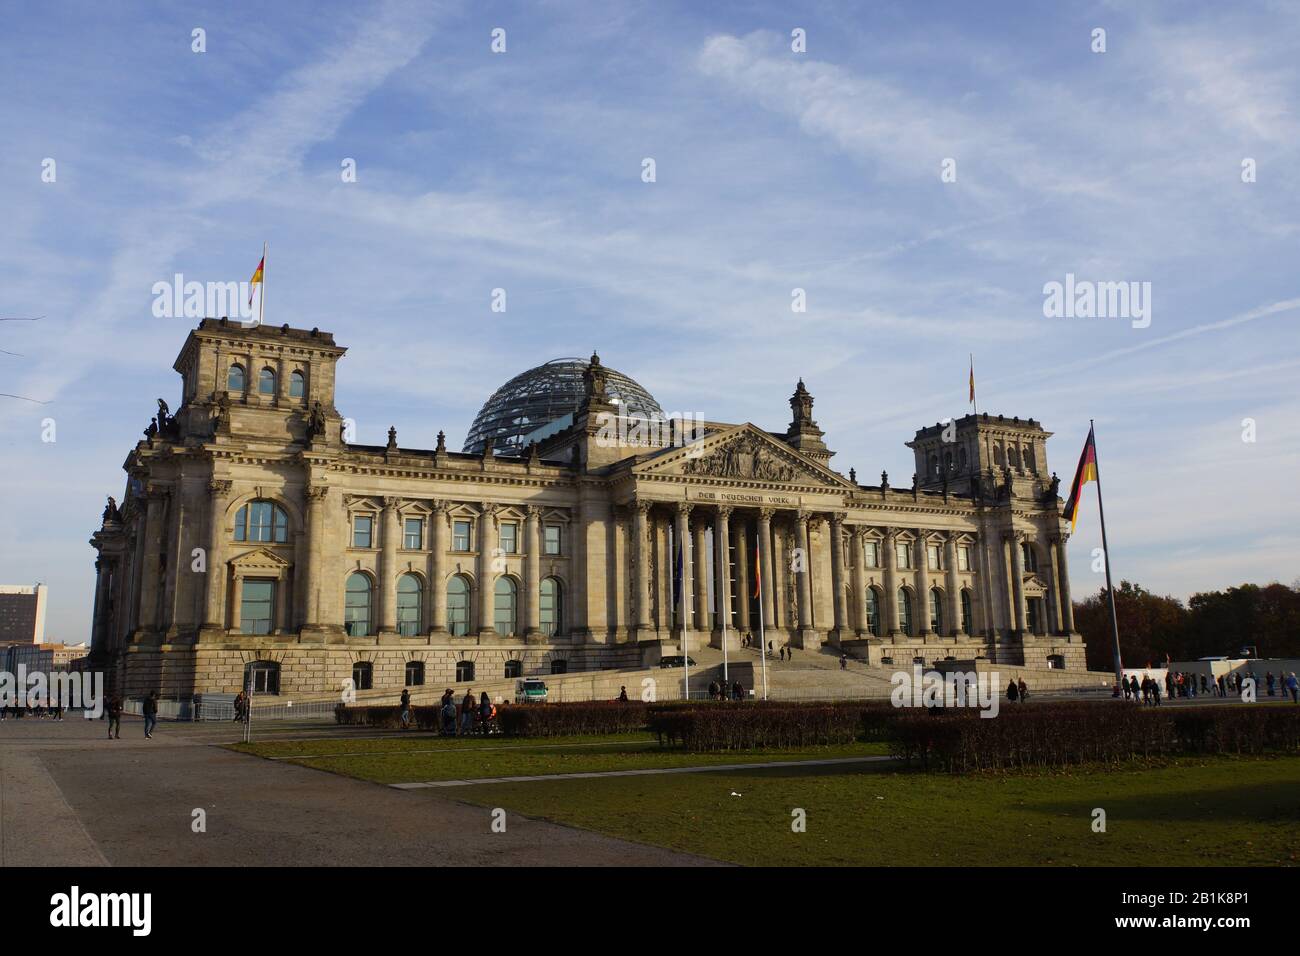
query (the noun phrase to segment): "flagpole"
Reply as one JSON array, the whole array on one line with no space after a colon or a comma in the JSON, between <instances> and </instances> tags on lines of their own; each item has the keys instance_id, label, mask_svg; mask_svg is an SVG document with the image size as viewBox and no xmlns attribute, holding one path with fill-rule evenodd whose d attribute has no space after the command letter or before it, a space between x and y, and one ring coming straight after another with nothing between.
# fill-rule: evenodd
<instances>
[{"instance_id":1,"label":"flagpole","mask_svg":"<svg viewBox=\"0 0 1300 956\"><path fill-rule=\"evenodd\" d=\"M262 259L262 271L261 290L259 302L259 317L258 326L262 327L264 320L265 290L266 283L265 280L265 269L268 243L264 240L264 253Z\"/></svg>"},{"instance_id":2,"label":"flagpole","mask_svg":"<svg viewBox=\"0 0 1300 956\"><path fill-rule=\"evenodd\" d=\"M970 400L974 414L978 417L978 411L975 386L973 376L973 353L969 353L970 359Z\"/></svg>"},{"instance_id":3,"label":"flagpole","mask_svg":"<svg viewBox=\"0 0 1300 956\"><path fill-rule=\"evenodd\" d=\"M1116 607L1110 567L1100 475L1099 457L1096 453L1095 424L1090 419L1090 429L1093 440L1093 464L1097 483L1099 515L1103 545L1103 556L1112 623L1115 677L1117 684L1122 680L1123 669L1119 639Z\"/></svg>"},{"instance_id":4,"label":"flagpole","mask_svg":"<svg viewBox=\"0 0 1300 956\"><path fill-rule=\"evenodd\" d=\"M725 605L720 594L715 593L715 612L721 620L721 628L720 626L723 654L724 684L729 686L729 675L727 641L727 615ZM724 569L729 566L728 542L723 540L719 543L715 542L715 559L718 548L722 548L723 564ZM730 581L723 581L723 589L729 589ZM720 537L715 523L714 535ZM715 591L717 575L715 575ZM724 694L723 699L730 695Z\"/></svg>"}]
</instances>

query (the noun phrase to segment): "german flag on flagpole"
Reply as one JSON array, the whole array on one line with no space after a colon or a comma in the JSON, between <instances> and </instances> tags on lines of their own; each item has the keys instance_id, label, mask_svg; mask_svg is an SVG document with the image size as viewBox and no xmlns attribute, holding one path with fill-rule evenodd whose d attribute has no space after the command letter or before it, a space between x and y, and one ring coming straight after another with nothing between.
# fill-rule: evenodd
<instances>
[{"instance_id":1,"label":"german flag on flagpole","mask_svg":"<svg viewBox=\"0 0 1300 956\"><path fill-rule=\"evenodd\" d=\"M753 592L753 597L756 598L760 597L761 591L761 566L760 551L758 543L756 541L754 560L755 576Z\"/></svg>"},{"instance_id":2,"label":"german flag on flagpole","mask_svg":"<svg viewBox=\"0 0 1300 956\"><path fill-rule=\"evenodd\" d=\"M263 282L266 251L264 247L264 254L250 280L250 294L248 303L251 308L255 291L255 287Z\"/></svg>"},{"instance_id":3,"label":"german flag on flagpole","mask_svg":"<svg viewBox=\"0 0 1300 956\"><path fill-rule=\"evenodd\" d=\"M1071 534L1077 523L1083 485L1090 481L1094 482L1098 480L1094 430L1091 426L1085 443L1067 501L1064 508L1063 517L1071 521Z\"/></svg>"}]
</instances>

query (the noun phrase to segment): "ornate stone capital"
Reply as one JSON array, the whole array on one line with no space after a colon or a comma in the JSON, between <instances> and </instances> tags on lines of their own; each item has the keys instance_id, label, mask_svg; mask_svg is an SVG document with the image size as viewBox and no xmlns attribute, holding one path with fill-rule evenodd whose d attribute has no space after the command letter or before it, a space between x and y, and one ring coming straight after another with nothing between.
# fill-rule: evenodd
<instances>
[{"instance_id":1,"label":"ornate stone capital","mask_svg":"<svg viewBox=\"0 0 1300 956\"><path fill-rule=\"evenodd\" d=\"M770 522L773 517L776 513L776 509L770 508L760 508L758 512L760 520Z\"/></svg>"},{"instance_id":2,"label":"ornate stone capital","mask_svg":"<svg viewBox=\"0 0 1300 956\"><path fill-rule=\"evenodd\" d=\"M829 516L829 520L833 529L837 532L842 531L845 523L845 514L838 512L832 512Z\"/></svg>"},{"instance_id":3,"label":"ornate stone capital","mask_svg":"<svg viewBox=\"0 0 1300 956\"><path fill-rule=\"evenodd\" d=\"M636 499L633 503L633 507L635 511L643 515L648 515L654 504L652 501L641 499Z\"/></svg>"},{"instance_id":4,"label":"ornate stone capital","mask_svg":"<svg viewBox=\"0 0 1300 956\"><path fill-rule=\"evenodd\" d=\"M231 491L233 487L233 481L226 479L211 479L208 483L208 490L209 494L215 497L223 497L228 495Z\"/></svg>"},{"instance_id":5,"label":"ornate stone capital","mask_svg":"<svg viewBox=\"0 0 1300 956\"><path fill-rule=\"evenodd\" d=\"M729 519L734 509L732 506L723 505L716 508L715 512L718 519Z\"/></svg>"},{"instance_id":6,"label":"ornate stone capital","mask_svg":"<svg viewBox=\"0 0 1300 956\"><path fill-rule=\"evenodd\" d=\"M311 485L306 490L306 497L309 503L318 503L322 504L326 502L331 488L327 485Z\"/></svg>"},{"instance_id":7,"label":"ornate stone capital","mask_svg":"<svg viewBox=\"0 0 1300 956\"><path fill-rule=\"evenodd\" d=\"M689 518L694 506L691 503L682 501L676 503L676 509L677 513L680 517Z\"/></svg>"},{"instance_id":8,"label":"ornate stone capital","mask_svg":"<svg viewBox=\"0 0 1300 956\"><path fill-rule=\"evenodd\" d=\"M385 510L391 510L396 509L401 503L403 499L397 496L385 496L381 499Z\"/></svg>"},{"instance_id":9,"label":"ornate stone capital","mask_svg":"<svg viewBox=\"0 0 1300 956\"><path fill-rule=\"evenodd\" d=\"M527 519L534 521L540 519L543 512L543 507L536 505L527 505L525 511Z\"/></svg>"}]
</instances>

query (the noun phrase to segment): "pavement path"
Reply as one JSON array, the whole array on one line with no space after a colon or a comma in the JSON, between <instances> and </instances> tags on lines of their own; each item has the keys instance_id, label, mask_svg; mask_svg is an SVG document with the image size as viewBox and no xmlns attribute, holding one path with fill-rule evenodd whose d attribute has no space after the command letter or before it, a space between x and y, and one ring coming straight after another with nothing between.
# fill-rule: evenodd
<instances>
[{"instance_id":1,"label":"pavement path","mask_svg":"<svg viewBox=\"0 0 1300 956\"><path fill-rule=\"evenodd\" d=\"M431 790L409 792L230 751L216 745L238 738L237 726L161 722L153 739L144 739L141 720L124 717L122 739L107 740L104 721L88 721L78 715L60 722L29 719L0 721L0 867L52 865L84 866L215 865L267 866L716 865L713 861L508 813L505 833L491 832L491 809L458 802ZM262 736L329 737L330 724L283 726ZM195 810L204 811L206 832L194 832Z\"/></svg>"}]
</instances>

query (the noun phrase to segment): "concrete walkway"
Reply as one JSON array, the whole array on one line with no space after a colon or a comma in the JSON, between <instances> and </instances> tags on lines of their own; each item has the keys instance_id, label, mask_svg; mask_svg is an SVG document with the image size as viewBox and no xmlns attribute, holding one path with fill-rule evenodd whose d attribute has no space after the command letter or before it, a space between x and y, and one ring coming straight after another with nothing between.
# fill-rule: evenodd
<instances>
[{"instance_id":1,"label":"concrete walkway","mask_svg":"<svg viewBox=\"0 0 1300 956\"><path fill-rule=\"evenodd\" d=\"M54 865L86 866L213 865L269 866L716 865L713 861L509 814L505 833L491 832L491 809L457 802L432 792L410 793L289 764L234 753L213 744L236 739L237 726L162 722L152 739L144 739L141 720L124 717L122 739L107 740L107 723L74 716L62 722L29 719L0 721L0 867ZM329 724L310 728L310 736L329 737ZM195 832L195 820L204 817L205 832Z\"/></svg>"},{"instance_id":2,"label":"concrete walkway","mask_svg":"<svg viewBox=\"0 0 1300 956\"><path fill-rule=\"evenodd\" d=\"M615 771L602 771L514 776L390 784L391 788L403 790L456 787L491 784L603 778L671 774L754 770L761 769L859 764L889 761L895 758L877 755L873 756L751 763L719 764L683 767L638 769Z\"/></svg>"}]
</instances>

